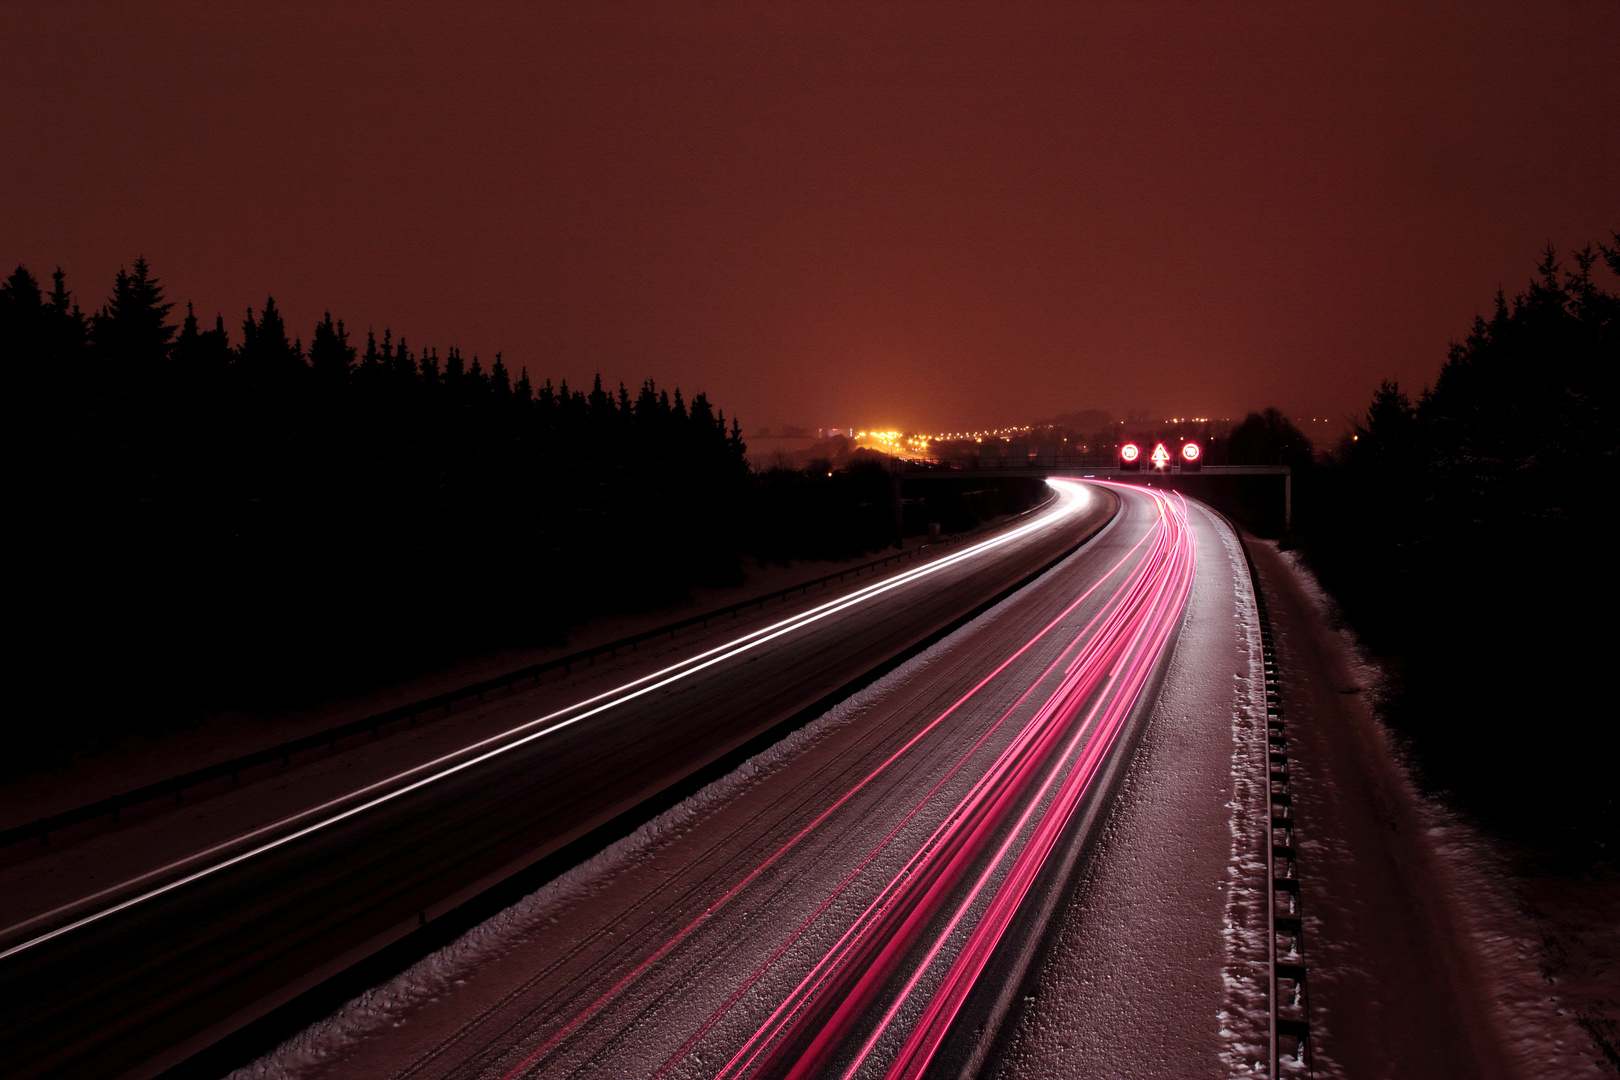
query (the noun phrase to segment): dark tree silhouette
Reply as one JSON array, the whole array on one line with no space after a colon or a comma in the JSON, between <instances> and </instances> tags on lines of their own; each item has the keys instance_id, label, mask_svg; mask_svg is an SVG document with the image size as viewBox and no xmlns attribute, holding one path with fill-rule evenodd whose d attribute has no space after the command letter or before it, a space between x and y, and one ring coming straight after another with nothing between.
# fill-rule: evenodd
<instances>
[{"instance_id":1,"label":"dark tree silhouette","mask_svg":"<svg viewBox=\"0 0 1620 1080\"><path fill-rule=\"evenodd\" d=\"M356 349L349 344L348 334L341 320L334 324L329 311L314 330L309 351L309 362L316 378L329 386L336 386L346 383L351 375L356 356Z\"/></svg>"},{"instance_id":2,"label":"dark tree silhouette","mask_svg":"<svg viewBox=\"0 0 1620 1080\"><path fill-rule=\"evenodd\" d=\"M49 296L25 267L0 283L0 350L20 396L18 509L23 545L16 620L29 628L19 666L30 675L9 727L15 762L120 736L132 728L181 724L206 711L274 707L374 685L491 648L557 641L581 619L680 600L694 584L737 582L745 550L762 559L847 558L886 548L895 538L894 483L884 463L859 459L807 472L749 473L741 426L707 398L652 383L608 390L597 377L587 393L511 373L500 353L488 367L454 347L415 349L386 327L357 348L343 322L325 312L303 348L271 298L246 314L234 344L219 316L209 330L188 303L178 326L153 271L143 258L119 275L104 308L86 320L57 272ZM952 530L1031 504L1041 485L944 483L908 506L907 527L919 533L933 520Z\"/></svg>"},{"instance_id":3,"label":"dark tree silhouette","mask_svg":"<svg viewBox=\"0 0 1620 1080\"><path fill-rule=\"evenodd\" d=\"M1612 617L1620 598L1615 561L1607 555L1620 479L1620 299L1593 280L1598 261L1620 274L1620 251L1604 247L1575 254L1575 270L1565 272L1549 248L1526 289L1510 301L1499 292L1490 318L1478 318L1467 338L1453 346L1435 384L1414 404L1396 384L1385 382L1321 475L1304 541L1311 560L1367 641L1394 660L1403 678L1393 714L1411 736L1430 779L1503 829L1564 837L1585 852L1613 851L1620 834L1612 774L1620 759L1609 691L1596 676L1610 664L1608 636L1590 629Z\"/></svg>"},{"instance_id":4,"label":"dark tree silhouette","mask_svg":"<svg viewBox=\"0 0 1620 1080\"><path fill-rule=\"evenodd\" d=\"M165 358L176 329L166 321L173 304L164 300L160 284L152 275L144 257L135 260L133 273L120 268L116 279L113 293L103 308L91 321L91 334L94 347L105 357L148 370L155 369Z\"/></svg>"},{"instance_id":5,"label":"dark tree silhouette","mask_svg":"<svg viewBox=\"0 0 1620 1080\"><path fill-rule=\"evenodd\" d=\"M1270 465L1289 465L1297 471L1308 471L1314 463L1314 452L1309 438L1276 408L1267 408L1260 412L1251 413L1229 433L1226 451L1229 464Z\"/></svg>"},{"instance_id":6,"label":"dark tree silhouette","mask_svg":"<svg viewBox=\"0 0 1620 1080\"><path fill-rule=\"evenodd\" d=\"M247 313L234 348L220 318L207 330L189 305L177 328L159 282L144 259L119 274L105 307L87 321L57 272L49 296L25 267L0 283L0 350L23 400L18 518L25 523L17 618L31 628L21 665L32 674L26 693L52 697L52 725L32 724L26 702L10 726L16 750L73 747L144 725L183 723L203 709L273 706L398 677L488 647L555 640L584 617L671 600L697 582L735 579L749 482L740 429L727 427L701 394L692 408L648 383L640 396L533 387L525 370L515 385L501 356L488 368L455 350L418 352L386 330L356 349L343 322L328 314L314 327L307 356L272 300Z\"/></svg>"}]
</instances>

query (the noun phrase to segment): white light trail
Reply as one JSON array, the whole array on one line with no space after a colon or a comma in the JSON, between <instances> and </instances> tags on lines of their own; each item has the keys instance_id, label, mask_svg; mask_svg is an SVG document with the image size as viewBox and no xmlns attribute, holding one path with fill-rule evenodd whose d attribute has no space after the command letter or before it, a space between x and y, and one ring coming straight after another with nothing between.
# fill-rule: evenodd
<instances>
[{"instance_id":1,"label":"white light trail","mask_svg":"<svg viewBox=\"0 0 1620 1080\"><path fill-rule=\"evenodd\" d=\"M310 808L0 930L0 940L166 876L306 821L305 825L78 918L0 951L1 961L284 846L638 698L915 581L1014 542L1076 514L1088 506L1092 497L1085 485L1059 480L1047 481L1057 492L1057 505L1026 524L739 637L671 665Z\"/></svg>"}]
</instances>

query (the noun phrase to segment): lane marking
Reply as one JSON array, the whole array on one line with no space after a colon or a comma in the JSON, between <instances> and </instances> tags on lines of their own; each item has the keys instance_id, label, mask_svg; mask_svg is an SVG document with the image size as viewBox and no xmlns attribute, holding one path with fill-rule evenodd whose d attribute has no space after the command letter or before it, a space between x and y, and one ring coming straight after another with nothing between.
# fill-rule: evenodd
<instances>
[{"instance_id":1,"label":"lane marking","mask_svg":"<svg viewBox=\"0 0 1620 1080\"><path fill-rule=\"evenodd\" d=\"M1153 547L1122 591L1130 594L1104 612L1104 624L1088 642L1020 737L977 783L984 786L979 798L1006 808L1027 797L1027 806L966 897L953 901L947 924L850 1063L845 1080L861 1067L973 906L1060 778L1062 791L1023 846L968 939L974 955L957 957L928 1008L938 1008L942 991L950 1009L937 1030L942 1035L961 1002L951 991L965 993L1016 909L1101 764L1163 650L1167 633L1183 610L1193 554L1186 541L1185 518L1168 498L1149 492L1158 505ZM722 1078L760 1066L764 1073L797 1077L817 1076L916 944L984 842L1005 817L988 802L964 817L965 801L942 822L935 834L900 872L717 1075ZM1082 703L1101 693L1032 796L1023 777L1033 778L1047 752L1036 747L1056 746ZM939 1043L915 1030L901 1057L924 1068ZM811 1023L808 1046L794 1050L791 1032ZM1064 767L1083 740L1086 747L1070 769Z\"/></svg>"},{"instance_id":2,"label":"lane marking","mask_svg":"<svg viewBox=\"0 0 1620 1080\"><path fill-rule=\"evenodd\" d=\"M1059 506L1023 526L759 629L634 680L287 817L0 930L0 939L125 891L357 799L365 801L74 920L0 951L0 961L4 960L284 846L616 707L651 693L791 633L918 580L1059 523L1090 505L1091 496L1081 483L1048 480L1059 493ZM438 767L437 771L366 800L367 795ZM475 755L457 762L465 754Z\"/></svg>"},{"instance_id":3,"label":"lane marking","mask_svg":"<svg viewBox=\"0 0 1620 1080\"><path fill-rule=\"evenodd\" d=\"M548 1036L544 1042L504 1075L502 1080L510 1080L531 1067L567 1036L594 1017L659 960L687 938L829 818L872 783L968 701L1053 630L1098 589L1102 588L1152 537L1151 527L1107 572L1099 576L1085 592L983 678L805 826L672 937L646 957L581 1012ZM1087 626L1088 630L1104 617L1121 590L1117 591ZM1034 688L1029 689L1009 708L1003 720L1010 716ZM1068 652L1067 646L1046 670L1057 665ZM1133 570L1120 590L1128 586ZM990 737L988 732L979 742Z\"/></svg>"}]
</instances>

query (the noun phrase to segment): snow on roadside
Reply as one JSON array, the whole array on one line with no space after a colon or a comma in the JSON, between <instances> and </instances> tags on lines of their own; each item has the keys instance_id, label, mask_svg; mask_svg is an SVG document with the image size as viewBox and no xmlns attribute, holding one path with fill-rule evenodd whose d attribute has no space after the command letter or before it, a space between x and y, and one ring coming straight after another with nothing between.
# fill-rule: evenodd
<instances>
[{"instance_id":1,"label":"snow on roadside","mask_svg":"<svg viewBox=\"0 0 1620 1080\"><path fill-rule=\"evenodd\" d=\"M1381 714L1388 679L1381 665L1365 650L1349 625L1338 604L1324 589L1298 550L1278 551L1281 560L1291 569L1302 590L1310 599L1323 623L1332 631L1351 671L1366 694L1375 714ZM1259 541L1277 550L1276 542Z\"/></svg>"},{"instance_id":2,"label":"snow on roadside","mask_svg":"<svg viewBox=\"0 0 1620 1080\"><path fill-rule=\"evenodd\" d=\"M1332 630L1359 684L1367 691L1380 740L1415 806L1450 905L1468 942L1474 947L1493 1012L1492 1025L1519 1076L1554 1080L1608 1076L1590 1052L1590 1040L1539 969L1539 933L1525 913L1506 855L1487 837L1443 804L1420 793L1411 760L1385 725L1381 715L1387 681L1381 666L1367 654L1339 609L1297 551L1279 553L1324 622Z\"/></svg>"},{"instance_id":3,"label":"snow on roadside","mask_svg":"<svg viewBox=\"0 0 1620 1080\"><path fill-rule=\"evenodd\" d=\"M1268 1070L1269 993L1266 897L1266 845L1270 814L1266 729L1266 700L1259 621L1244 554L1235 533L1222 521L1214 524L1233 568L1234 640L1247 655L1246 674L1233 675L1232 726L1233 799L1228 803L1231 850L1228 863L1227 905L1222 927L1226 956L1223 977L1227 998L1218 1016L1223 1060L1232 1076L1265 1075Z\"/></svg>"},{"instance_id":4,"label":"snow on roadside","mask_svg":"<svg viewBox=\"0 0 1620 1080\"><path fill-rule=\"evenodd\" d=\"M383 984L370 989L252 1063L233 1072L227 1080L251 1080L312 1077L372 1037L403 1025L411 1012L466 983L479 968L503 957L545 929L558 914L602 892L615 878L642 865L700 821L769 778L798 755L853 722L938 660L952 640L945 638L711 784ZM970 626L995 618L1014 597L979 615Z\"/></svg>"}]
</instances>

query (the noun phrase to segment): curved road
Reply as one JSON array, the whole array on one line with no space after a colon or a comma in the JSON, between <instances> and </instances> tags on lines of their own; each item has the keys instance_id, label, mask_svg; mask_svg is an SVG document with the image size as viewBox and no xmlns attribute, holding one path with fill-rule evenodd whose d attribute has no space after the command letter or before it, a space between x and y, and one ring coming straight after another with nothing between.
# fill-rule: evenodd
<instances>
[{"instance_id":1,"label":"curved road","mask_svg":"<svg viewBox=\"0 0 1620 1080\"><path fill-rule=\"evenodd\" d=\"M756 629L730 645L687 657L659 673L518 727L507 735L387 780L305 815L290 818L83 902L62 906L0 931L0 1047L9 1075L150 1076L176 1064L257 1016L693 774L895 660L1060 556L1112 518L1119 500L1100 489L1064 484L1053 507L1015 529Z\"/></svg>"},{"instance_id":2,"label":"curved road","mask_svg":"<svg viewBox=\"0 0 1620 1080\"><path fill-rule=\"evenodd\" d=\"M946 1076L973 1069L1037 945L1049 901L1061 894L1130 754L1182 624L1194 572L1194 546L1182 500L1138 489L1120 491L1121 510L1107 529L1036 582L640 831L287 1045L264 1067L319 1077L679 1077Z\"/></svg>"}]
</instances>

